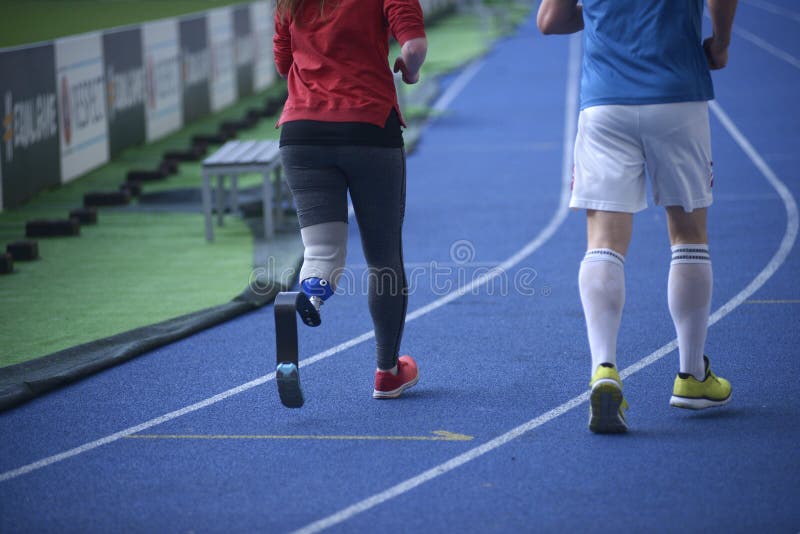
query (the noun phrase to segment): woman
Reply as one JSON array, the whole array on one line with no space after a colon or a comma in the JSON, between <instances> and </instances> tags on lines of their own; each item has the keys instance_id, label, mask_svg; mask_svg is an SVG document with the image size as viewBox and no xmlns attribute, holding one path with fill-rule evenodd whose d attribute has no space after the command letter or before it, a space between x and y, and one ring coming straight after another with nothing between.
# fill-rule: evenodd
<instances>
[{"instance_id":1,"label":"woman","mask_svg":"<svg viewBox=\"0 0 800 534\"><path fill-rule=\"evenodd\" d=\"M409 84L416 83L428 48L419 0L278 0L275 18L274 54L278 73L288 80L288 98L278 124L282 128L280 141L283 170L295 200L305 251L300 277L301 287L317 309L333 294L345 263L348 213L347 194L349 190L361 235L362 247L370 270L368 303L375 330L377 361L373 398L395 398L417 383L419 376L415 361L409 356L398 356L407 307L407 295L401 236L405 203L405 158L401 126L405 126L399 108L388 60L390 33L402 47L393 69Z\"/></svg>"}]
</instances>

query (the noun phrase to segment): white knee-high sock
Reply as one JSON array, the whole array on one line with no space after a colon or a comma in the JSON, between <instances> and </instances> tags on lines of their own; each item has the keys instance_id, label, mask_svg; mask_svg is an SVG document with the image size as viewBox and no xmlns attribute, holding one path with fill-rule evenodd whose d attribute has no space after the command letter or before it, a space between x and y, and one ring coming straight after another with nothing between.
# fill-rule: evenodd
<instances>
[{"instance_id":1,"label":"white knee-high sock","mask_svg":"<svg viewBox=\"0 0 800 534\"><path fill-rule=\"evenodd\" d=\"M616 344L625 298L624 256L610 249L592 249L587 251L579 271L579 287L586 323L592 361L592 373L602 363L616 364Z\"/></svg>"},{"instance_id":2,"label":"white knee-high sock","mask_svg":"<svg viewBox=\"0 0 800 534\"><path fill-rule=\"evenodd\" d=\"M701 380L705 378L704 347L706 338L712 291L713 277L708 245L683 244L672 246L672 258L668 281L668 305L676 330L679 348L680 372L690 374Z\"/></svg>"}]
</instances>

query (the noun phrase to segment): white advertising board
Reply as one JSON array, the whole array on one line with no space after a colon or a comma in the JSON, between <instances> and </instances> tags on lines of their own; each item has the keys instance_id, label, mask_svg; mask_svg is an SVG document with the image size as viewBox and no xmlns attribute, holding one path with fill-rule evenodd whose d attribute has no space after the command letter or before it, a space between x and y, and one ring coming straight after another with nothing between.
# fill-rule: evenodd
<instances>
[{"instance_id":1,"label":"white advertising board","mask_svg":"<svg viewBox=\"0 0 800 534\"><path fill-rule=\"evenodd\" d=\"M211 108L213 112L230 105L237 99L236 72L236 60L234 55L235 45L233 29L232 10L228 7L210 10L206 18L208 27L209 48L211 52L211 71L210 90Z\"/></svg>"},{"instance_id":2,"label":"white advertising board","mask_svg":"<svg viewBox=\"0 0 800 534\"><path fill-rule=\"evenodd\" d=\"M251 3L251 20L254 45L254 87L256 91L266 88L276 80L277 72L274 63L272 39L274 34L274 9L271 2L261 1Z\"/></svg>"},{"instance_id":3,"label":"white advertising board","mask_svg":"<svg viewBox=\"0 0 800 534\"><path fill-rule=\"evenodd\" d=\"M101 33L93 33L55 40L55 65L58 100L62 182L67 182L106 162L109 156L108 128L106 109L106 98Z\"/></svg>"},{"instance_id":4,"label":"white advertising board","mask_svg":"<svg viewBox=\"0 0 800 534\"><path fill-rule=\"evenodd\" d=\"M146 85L146 137L148 142L158 139L180 128L183 123L180 50L177 23L177 19L164 19L143 25L143 55Z\"/></svg>"}]
</instances>

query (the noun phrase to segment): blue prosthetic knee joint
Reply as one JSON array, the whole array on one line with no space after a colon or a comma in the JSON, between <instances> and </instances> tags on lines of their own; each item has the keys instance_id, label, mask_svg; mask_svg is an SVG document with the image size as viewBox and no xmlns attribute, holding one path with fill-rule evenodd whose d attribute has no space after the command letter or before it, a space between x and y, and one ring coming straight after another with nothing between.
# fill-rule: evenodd
<instances>
[{"instance_id":1,"label":"blue prosthetic knee joint","mask_svg":"<svg viewBox=\"0 0 800 534\"><path fill-rule=\"evenodd\" d=\"M333 295L333 290L330 283L326 280L315 277L311 277L301 281L301 290L309 297L316 297L323 301L327 300L331 296Z\"/></svg>"}]
</instances>

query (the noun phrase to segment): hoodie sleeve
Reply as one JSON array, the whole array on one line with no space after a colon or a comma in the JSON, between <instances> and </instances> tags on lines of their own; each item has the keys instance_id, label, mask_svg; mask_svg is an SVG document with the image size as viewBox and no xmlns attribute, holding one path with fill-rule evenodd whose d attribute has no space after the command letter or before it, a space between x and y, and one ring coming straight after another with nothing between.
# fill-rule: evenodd
<instances>
[{"instance_id":1,"label":"hoodie sleeve","mask_svg":"<svg viewBox=\"0 0 800 534\"><path fill-rule=\"evenodd\" d=\"M293 59L291 43L291 36L288 25L281 21L280 17L276 12L275 19L275 32L273 38L273 51L275 64L278 71L281 76L286 77L293 63Z\"/></svg>"},{"instance_id":2,"label":"hoodie sleeve","mask_svg":"<svg viewBox=\"0 0 800 534\"><path fill-rule=\"evenodd\" d=\"M412 39L426 36L425 31L423 15L419 0L385 0L384 7L384 13L392 34L401 46L406 42Z\"/></svg>"}]
</instances>

